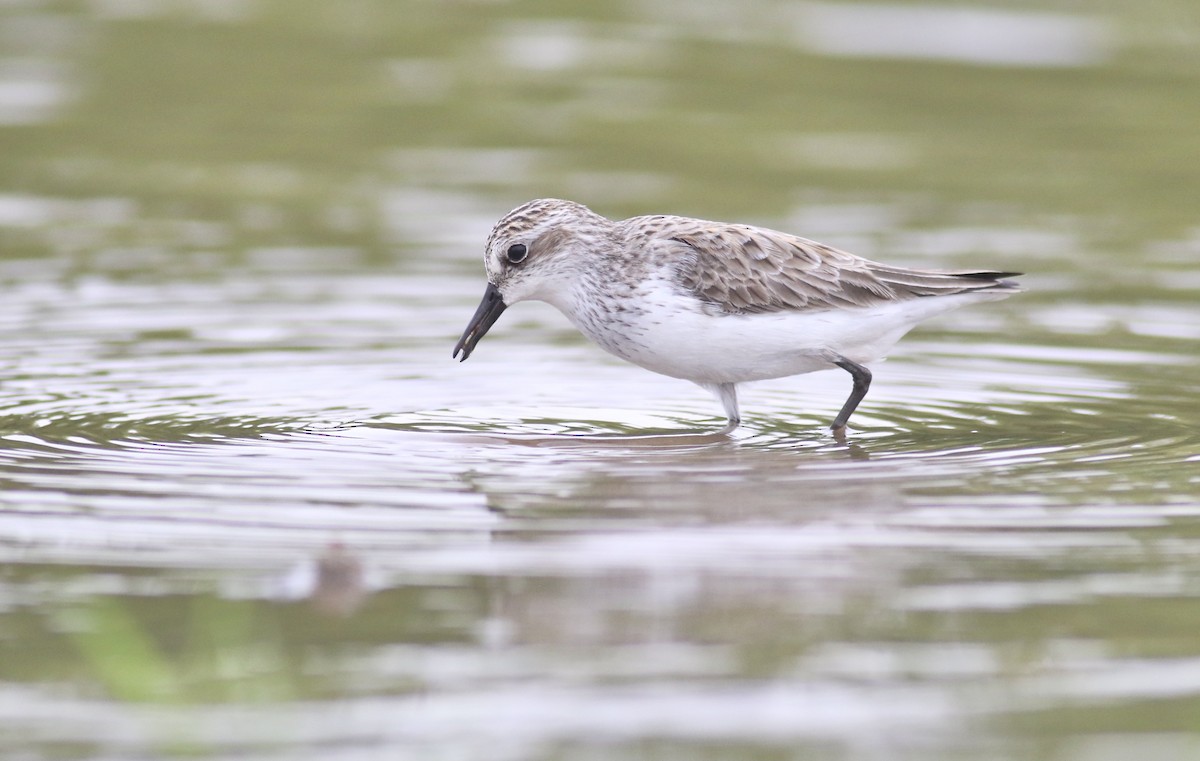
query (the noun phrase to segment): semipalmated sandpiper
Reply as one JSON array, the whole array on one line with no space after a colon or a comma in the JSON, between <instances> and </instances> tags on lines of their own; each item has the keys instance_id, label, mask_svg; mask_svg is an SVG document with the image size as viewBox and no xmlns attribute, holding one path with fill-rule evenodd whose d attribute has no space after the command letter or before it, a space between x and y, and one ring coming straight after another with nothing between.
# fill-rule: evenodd
<instances>
[{"instance_id":1,"label":"semipalmated sandpiper","mask_svg":"<svg viewBox=\"0 0 1200 761\"><path fill-rule=\"evenodd\" d=\"M969 304L1007 297L1021 290L1008 279L1021 273L991 271L944 271L909 269L876 263L810 240L756 226L720 223L669 215L640 216L614 222L571 200L539 199L512 210L497 223L488 238L484 262L489 281L482 301L452 353L465 361L505 308L524 300L542 300L556 307L587 337L612 354L652 371L694 382L718 396L728 418L727 432L740 423L736 384L839 367L851 374L854 388L830 427L839 435L868 390L872 376L864 364L883 357L901 337L921 321Z\"/></svg>"}]
</instances>

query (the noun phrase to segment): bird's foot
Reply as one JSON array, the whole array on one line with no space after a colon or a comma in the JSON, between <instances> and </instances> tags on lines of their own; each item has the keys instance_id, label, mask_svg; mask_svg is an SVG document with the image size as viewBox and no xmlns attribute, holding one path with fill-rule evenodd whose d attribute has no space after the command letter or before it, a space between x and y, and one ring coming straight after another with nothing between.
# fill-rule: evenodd
<instances>
[{"instance_id":1,"label":"bird's foot","mask_svg":"<svg viewBox=\"0 0 1200 761\"><path fill-rule=\"evenodd\" d=\"M836 442L840 444L847 444L846 429L845 425L840 426L831 426L831 432Z\"/></svg>"}]
</instances>

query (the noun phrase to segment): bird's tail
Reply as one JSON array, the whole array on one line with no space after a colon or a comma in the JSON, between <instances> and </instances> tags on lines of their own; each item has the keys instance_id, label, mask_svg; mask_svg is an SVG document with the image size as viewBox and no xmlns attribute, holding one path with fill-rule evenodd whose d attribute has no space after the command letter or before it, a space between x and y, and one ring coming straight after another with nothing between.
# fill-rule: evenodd
<instances>
[{"instance_id":1,"label":"bird's tail","mask_svg":"<svg viewBox=\"0 0 1200 761\"><path fill-rule=\"evenodd\" d=\"M1019 284L1008 279L1019 276L1024 273L996 271L950 271L906 269L881 265L874 271L878 278L892 287L915 296L934 296L968 292L991 291L1003 291L1010 295L1022 290Z\"/></svg>"}]
</instances>

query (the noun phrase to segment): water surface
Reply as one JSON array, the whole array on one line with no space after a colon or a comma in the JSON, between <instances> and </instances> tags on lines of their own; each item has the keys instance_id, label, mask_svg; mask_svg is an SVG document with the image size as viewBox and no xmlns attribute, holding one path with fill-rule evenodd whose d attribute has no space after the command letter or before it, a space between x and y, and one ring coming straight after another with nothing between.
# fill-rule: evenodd
<instances>
[{"instance_id":1,"label":"water surface","mask_svg":"<svg viewBox=\"0 0 1200 761\"><path fill-rule=\"evenodd\" d=\"M0 700L0 746L12 758L325 758L1047 759L1188 758L1200 752L1200 435L1197 431L1200 227L1191 190L1198 182L1196 23L1181 0L1156 0L1133 11L1044 1L1023 7L813 3L646 3L589 9L550 4L262 2L15 4L0 16ZM845 443L825 428L849 391L848 377L833 372L755 384L742 392L743 428L722 437L720 407L700 389L623 364L589 345L550 307L525 303L508 311L465 365L449 356L483 289L482 244L493 221L524 199L569 196L612 216L667 212L772 225L899 265L1025 270L1026 293L933 322L912 333L884 363Z\"/></svg>"}]
</instances>

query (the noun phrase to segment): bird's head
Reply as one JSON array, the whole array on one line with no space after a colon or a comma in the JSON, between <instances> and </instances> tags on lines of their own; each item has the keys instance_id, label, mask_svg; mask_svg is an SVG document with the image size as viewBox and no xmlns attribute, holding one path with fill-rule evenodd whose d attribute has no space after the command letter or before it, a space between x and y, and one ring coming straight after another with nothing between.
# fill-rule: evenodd
<instances>
[{"instance_id":1,"label":"bird's head","mask_svg":"<svg viewBox=\"0 0 1200 761\"><path fill-rule=\"evenodd\" d=\"M560 199L539 199L525 204L508 213L496 224L488 238L484 259L488 282L482 301L454 349L453 356L466 360L476 345L507 307L524 300L542 300L561 306L596 247L613 223L580 204Z\"/></svg>"}]
</instances>

